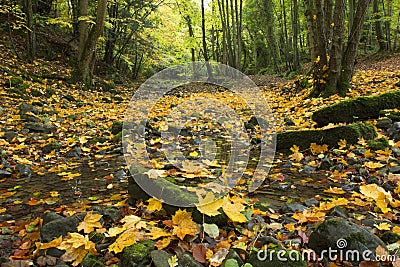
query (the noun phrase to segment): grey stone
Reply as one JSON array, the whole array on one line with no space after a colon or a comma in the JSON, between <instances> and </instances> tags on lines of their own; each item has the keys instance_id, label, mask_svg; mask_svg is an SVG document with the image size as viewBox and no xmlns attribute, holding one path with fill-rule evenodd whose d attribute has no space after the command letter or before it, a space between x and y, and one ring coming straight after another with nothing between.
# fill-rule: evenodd
<instances>
[{"instance_id":1,"label":"grey stone","mask_svg":"<svg viewBox=\"0 0 400 267\"><path fill-rule=\"evenodd\" d=\"M392 125L392 120L390 118L384 117L379 119L378 118L376 125L377 128L383 129L387 129L391 127Z\"/></svg>"},{"instance_id":2,"label":"grey stone","mask_svg":"<svg viewBox=\"0 0 400 267\"><path fill-rule=\"evenodd\" d=\"M313 173L316 169L317 168L307 165L305 165L303 169L302 168L301 173L309 175Z\"/></svg>"},{"instance_id":3,"label":"grey stone","mask_svg":"<svg viewBox=\"0 0 400 267\"><path fill-rule=\"evenodd\" d=\"M49 221L48 223L44 224L43 225L40 231L41 239L42 237L43 242L49 242L54 239L59 237L60 235L65 236L70 232L76 232L78 224L83 220L86 214L87 213L80 213L70 217L64 217Z\"/></svg>"},{"instance_id":4,"label":"grey stone","mask_svg":"<svg viewBox=\"0 0 400 267\"><path fill-rule=\"evenodd\" d=\"M3 178L10 177L12 173L5 170L0 170L0 178Z\"/></svg>"},{"instance_id":5,"label":"grey stone","mask_svg":"<svg viewBox=\"0 0 400 267\"><path fill-rule=\"evenodd\" d=\"M238 253L237 253L235 249L230 249L229 252L226 257L222 265L223 266L225 266L225 262L229 259L235 259L239 266L242 266L244 263L242 259Z\"/></svg>"},{"instance_id":6,"label":"grey stone","mask_svg":"<svg viewBox=\"0 0 400 267\"><path fill-rule=\"evenodd\" d=\"M150 253L150 254L152 261L155 267L169 267L168 259L172 256L167 252L163 250L155 250Z\"/></svg>"},{"instance_id":7,"label":"grey stone","mask_svg":"<svg viewBox=\"0 0 400 267\"><path fill-rule=\"evenodd\" d=\"M13 140L13 139L18 137L18 133L17 132L9 131L7 132L5 132L3 138L7 141L9 142Z\"/></svg>"},{"instance_id":8,"label":"grey stone","mask_svg":"<svg viewBox=\"0 0 400 267\"><path fill-rule=\"evenodd\" d=\"M19 109L19 113L20 115L25 114L29 112L31 112L37 115L38 113L39 115L39 111L37 107L33 105L24 103L22 104L18 107Z\"/></svg>"},{"instance_id":9,"label":"grey stone","mask_svg":"<svg viewBox=\"0 0 400 267\"><path fill-rule=\"evenodd\" d=\"M344 218L348 218L349 216L348 212L343 208L339 206L335 206L331 211L330 215L333 216Z\"/></svg>"},{"instance_id":10,"label":"grey stone","mask_svg":"<svg viewBox=\"0 0 400 267\"><path fill-rule=\"evenodd\" d=\"M30 130L28 131L37 132L48 133L52 132L56 130L56 127L52 125L48 124L45 124L37 122L27 122L24 127L24 128Z\"/></svg>"},{"instance_id":11,"label":"grey stone","mask_svg":"<svg viewBox=\"0 0 400 267\"><path fill-rule=\"evenodd\" d=\"M15 168L15 170L19 173L19 177L24 178L30 179L32 175L32 171L30 167L28 165L22 164L17 164Z\"/></svg>"},{"instance_id":12,"label":"grey stone","mask_svg":"<svg viewBox=\"0 0 400 267\"><path fill-rule=\"evenodd\" d=\"M185 252L178 260L178 267L204 267L201 263L197 262L190 254L186 253Z\"/></svg>"},{"instance_id":13,"label":"grey stone","mask_svg":"<svg viewBox=\"0 0 400 267\"><path fill-rule=\"evenodd\" d=\"M394 166L390 168L389 171L391 173L397 174L400 173L400 166Z\"/></svg>"},{"instance_id":14,"label":"grey stone","mask_svg":"<svg viewBox=\"0 0 400 267\"><path fill-rule=\"evenodd\" d=\"M307 263L302 257L301 253L295 250L289 250L281 249L277 250L271 249L263 250L258 253L254 252L251 253L247 261L249 263L254 267L306 267ZM281 260L285 258L287 260ZM279 257L277 256L279 252Z\"/></svg>"},{"instance_id":15,"label":"grey stone","mask_svg":"<svg viewBox=\"0 0 400 267\"><path fill-rule=\"evenodd\" d=\"M306 200L305 199L304 204L308 207L310 207L315 206L319 204L319 201L313 198L311 198Z\"/></svg>"},{"instance_id":16,"label":"grey stone","mask_svg":"<svg viewBox=\"0 0 400 267\"><path fill-rule=\"evenodd\" d=\"M281 208L283 213L295 213L297 211L304 211L306 208L307 207L303 205L298 203L285 203L283 207Z\"/></svg>"}]
</instances>

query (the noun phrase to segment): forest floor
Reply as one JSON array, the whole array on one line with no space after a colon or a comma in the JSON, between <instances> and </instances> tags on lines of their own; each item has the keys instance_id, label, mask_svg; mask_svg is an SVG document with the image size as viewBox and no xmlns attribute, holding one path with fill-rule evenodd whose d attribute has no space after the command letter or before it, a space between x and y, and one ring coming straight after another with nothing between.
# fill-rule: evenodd
<instances>
[{"instance_id":1,"label":"forest floor","mask_svg":"<svg viewBox=\"0 0 400 267\"><path fill-rule=\"evenodd\" d=\"M252 195L232 191L214 211L209 207L201 212L207 215L223 212L228 216L228 224L210 224L194 223L189 212L178 210L174 215L163 211L161 202L153 198L130 206L128 193L129 175L121 147L121 125L130 100L137 87L98 80L94 90L85 90L78 85L67 83L72 69L62 62L37 60L30 64L20 61L4 44L0 44L0 154L0 259L4 266L64 266L68 264L87 266L124 266L130 256L126 248L151 239L159 251L164 251L166 256L147 253L137 261L156 266L227 266L227 258L257 264L252 255L270 243L282 249L301 251L310 248L309 239L316 226L331 216L337 216L364 226L386 243L384 250L393 253L400 247L399 188L400 143L389 138L386 130L378 129L379 138L384 137L389 140L386 149L372 149L364 139L354 146L343 141L335 148L316 144L303 151L293 148L290 154L277 153L270 172L262 186ZM316 124L311 119L312 112L322 107L343 100L365 95L375 95L400 88L399 55L388 58L367 58L358 63L351 89L346 97L333 96L327 99L318 98L308 99L309 88L299 89L295 84L299 79L288 80L272 75L250 76L262 91L274 114L277 132L316 128ZM234 98L229 91L209 92L206 86L185 95L169 95L158 105L169 104L155 109L152 118L166 116L170 107L195 97L207 97L230 103ZM42 214L56 212L58 221L80 217L75 230L59 229L59 234L71 233L60 238L44 226L50 222ZM89 211L99 207L112 207L118 210L118 215L99 216ZM182 180L201 174L174 169ZM331 266L351 266L350 262L338 258ZM149 142L154 149L160 141L157 136L149 136ZM165 166L154 157L152 164L162 172ZM185 144L192 158L198 156L196 150ZM189 255L191 264L182 263L184 255ZM378 266L371 262L364 262L362 266ZM96 240L93 236L96 231L102 238ZM97 256L89 261L88 253ZM369 124L376 125L377 120L369 120ZM305 264L321 266L322 262ZM329 161L329 167L322 165ZM400 266L397 261L393 266Z\"/></svg>"}]
</instances>

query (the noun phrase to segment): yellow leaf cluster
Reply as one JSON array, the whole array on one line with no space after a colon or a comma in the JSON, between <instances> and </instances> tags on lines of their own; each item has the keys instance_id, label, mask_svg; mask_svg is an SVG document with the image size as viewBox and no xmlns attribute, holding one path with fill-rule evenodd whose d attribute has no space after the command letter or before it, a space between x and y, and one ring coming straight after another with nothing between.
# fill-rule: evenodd
<instances>
[{"instance_id":1,"label":"yellow leaf cluster","mask_svg":"<svg viewBox=\"0 0 400 267\"><path fill-rule=\"evenodd\" d=\"M174 236L175 235L182 240L184 239L186 235L194 235L198 232L198 228L196 224L192 219L191 214L191 212L187 212L186 210L181 210L179 209L172 217L172 221L174 225L173 232Z\"/></svg>"},{"instance_id":2,"label":"yellow leaf cluster","mask_svg":"<svg viewBox=\"0 0 400 267\"><path fill-rule=\"evenodd\" d=\"M299 147L297 145L293 145L290 149L293 153L293 154L289 156L290 159L295 161L296 162L300 162L304 157L304 155L300 152L299 151Z\"/></svg>"},{"instance_id":3,"label":"yellow leaf cluster","mask_svg":"<svg viewBox=\"0 0 400 267\"><path fill-rule=\"evenodd\" d=\"M321 154L327 151L328 151L328 146L326 144L320 145L319 145L315 143L311 143L310 148L311 151L313 155L316 155Z\"/></svg>"},{"instance_id":4,"label":"yellow leaf cluster","mask_svg":"<svg viewBox=\"0 0 400 267\"><path fill-rule=\"evenodd\" d=\"M102 228L102 226L100 222L99 221L102 217L102 215L100 214L96 214L91 211L87 213L83 221L79 223L78 228L77 226L78 231L84 230L84 233L89 233L95 230L93 229L96 228Z\"/></svg>"},{"instance_id":5,"label":"yellow leaf cluster","mask_svg":"<svg viewBox=\"0 0 400 267\"><path fill-rule=\"evenodd\" d=\"M158 211L162 209L162 202L164 201L160 200L157 199L153 197L148 200L148 204L149 203L146 208L146 209L150 211Z\"/></svg>"},{"instance_id":6,"label":"yellow leaf cluster","mask_svg":"<svg viewBox=\"0 0 400 267\"><path fill-rule=\"evenodd\" d=\"M95 247L95 243L94 243L88 239L88 236L83 236L78 233L69 233L68 235L57 248L61 250L67 251L62 255L60 259L67 262L73 262L71 266L76 266L80 264L85 256L89 253L93 254L97 254Z\"/></svg>"}]
</instances>

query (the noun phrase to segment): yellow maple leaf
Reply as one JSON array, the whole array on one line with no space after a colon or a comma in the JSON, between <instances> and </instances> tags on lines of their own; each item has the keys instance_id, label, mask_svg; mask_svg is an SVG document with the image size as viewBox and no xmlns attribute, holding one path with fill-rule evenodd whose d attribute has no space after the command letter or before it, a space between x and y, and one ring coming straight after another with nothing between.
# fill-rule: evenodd
<instances>
[{"instance_id":1,"label":"yellow maple leaf","mask_svg":"<svg viewBox=\"0 0 400 267\"><path fill-rule=\"evenodd\" d=\"M36 242L35 245L37 250L43 250L51 248L55 248L59 246L62 242L63 239L61 235L60 237L51 241L47 243Z\"/></svg>"},{"instance_id":2,"label":"yellow maple leaf","mask_svg":"<svg viewBox=\"0 0 400 267\"><path fill-rule=\"evenodd\" d=\"M233 199L231 199L228 195L224 197L223 201L223 205L222 207L225 214L234 222L240 222L238 223L246 222L247 220L246 216L240 212L244 211L245 207L240 201Z\"/></svg>"},{"instance_id":3,"label":"yellow maple leaf","mask_svg":"<svg viewBox=\"0 0 400 267\"><path fill-rule=\"evenodd\" d=\"M145 234L142 232L137 231L137 229L131 228L122 233L115 241L114 243L109 246L108 250L111 252L117 253L122 252L123 249L136 243L136 242L145 240Z\"/></svg>"},{"instance_id":4,"label":"yellow maple leaf","mask_svg":"<svg viewBox=\"0 0 400 267\"><path fill-rule=\"evenodd\" d=\"M311 143L310 148L311 151L313 155L321 154L327 151L328 151L328 146L326 144L320 145L319 145L315 143Z\"/></svg>"},{"instance_id":5,"label":"yellow maple leaf","mask_svg":"<svg viewBox=\"0 0 400 267\"><path fill-rule=\"evenodd\" d=\"M61 250L65 250L65 253L59 258L62 260L68 262L73 262L71 266L76 266L80 264L85 256L89 253L96 255L98 254L95 247L95 243L89 240L88 236L83 236L78 233L69 233L64 240L57 248Z\"/></svg>"},{"instance_id":6,"label":"yellow maple leaf","mask_svg":"<svg viewBox=\"0 0 400 267\"><path fill-rule=\"evenodd\" d=\"M376 184L370 184L366 185L361 185L360 188L360 193L370 198L377 199L378 199L379 195L379 193L384 193L386 196L387 192L384 189Z\"/></svg>"},{"instance_id":7,"label":"yellow maple leaf","mask_svg":"<svg viewBox=\"0 0 400 267\"><path fill-rule=\"evenodd\" d=\"M293 145L290 149L293 153L293 154L289 156L290 159L296 161L296 162L300 162L304 157L303 153L299 152L299 147L297 145Z\"/></svg>"},{"instance_id":8,"label":"yellow maple leaf","mask_svg":"<svg viewBox=\"0 0 400 267\"><path fill-rule=\"evenodd\" d=\"M339 149L342 149L346 147L347 145L347 141L345 139L341 139L338 143L339 147Z\"/></svg>"},{"instance_id":9,"label":"yellow maple leaf","mask_svg":"<svg viewBox=\"0 0 400 267\"><path fill-rule=\"evenodd\" d=\"M102 228L102 226L100 222L98 221L101 219L102 215L100 214L96 214L91 211L87 213L83 221L79 223L78 228L77 226L78 231L84 230L84 233L89 233L93 231L95 227L96 228Z\"/></svg>"},{"instance_id":10,"label":"yellow maple leaf","mask_svg":"<svg viewBox=\"0 0 400 267\"><path fill-rule=\"evenodd\" d=\"M336 187L331 187L328 189L324 190L325 193L340 194L344 194L346 193L343 189Z\"/></svg>"},{"instance_id":11,"label":"yellow maple leaf","mask_svg":"<svg viewBox=\"0 0 400 267\"><path fill-rule=\"evenodd\" d=\"M113 228L109 228L106 234L106 237L114 237L118 235L127 229L123 228L124 227L111 227Z\"/></svg>"},{"instance_id":12,"label":"yellow maple leaf","mask_svg":"<svg viewBox=\"0 0 400 267\"><path fill-rule=\"evenodd\" d=\"M151 227L150 230L149 237L151 240L155 240L161 237L166 237L171 236L171 234L163 229L156 227Z\"/></svg>"},{"instance_id":13,"label":"yellow maple leaf","mask_svg":"<svg viewBox=\"0 0 400 267\"><path fill-rule=\"evenodd\" d=\"M183 240L186 235L194 235L197 233L198 229L197 224L193 221L191 216L191 212L187 212L186 210L180 210L180 209L172 216L172 220L174 224L173 233L175 235L182 240Z\"/></svg>"},{"instance_id":14,"label":"yellow maple leaf","mask_svg":"<svg viewBox=\"0 0 400 267\"><path fill-rule=\"evenodd\" d=\"M369 161L371 162L367 162L363 165L371 169L375 169L384 167L385 165L379 162L373 162Z\"/></svg>"},{"instance_id":15,"label":"yellow maple leaf","mask_svg":"<svg viewBox=\"0 0 400 267\"><path fill-rule=\"evenodd\" d=\"M150 211L158 211L162 209L162 206L163 200L159 200L153 197L148 200L148 204L149 203L146 208L146 209Z\"/></svg>"},{"instance_id":16,"label":"yellow maple leaf","mask_svg":"<svg viewBox=\"0 0 400 267\"><path fill-rule=\"evenodd\" d=\"M126 216L120 221L125 224L122 226L126 229L129 229L134 228L134 229L138 228L137 225L141 220L141 218L137 216L133 215L130 215Z\"/></svg>"},{"instance_id":17,"label":"yellow maple leaf","mask_svg":"<svg viewBox=\"0 0 400 267\"><path fill-rule=\"evenodd\" d=\"M162 239L161 239L156 242L155 246L156 246L158 250L161 250L165 248L169 245L171 241L171 237L167 237Z\"/></svg>"},{"instance_id":18,"label":"yellow maple leaf","mask_svg":"<svg viewBox=\"0 0 400 267\"><path fill-rule=\"evenodd\" d=\"M375 200L376 204L376 206L383 212L381 213L386 213L392 209L388 208L389 200L385 194L381 192L378 193L378 198Z\"/></svg>"},{"instance_id":19,"label":"yellow maple leaf","mask_svg":"<svg viewBox=\"0 0 400 267\"><path fill-rule=\"evenodd\" d=\"M383 222L382 224L381 222L378 226L378 224L374 224L375 227L379 230L390 230L391 226L389 223Z\"/></svg>"},{"instance_id":20,"label":"yellow maple leaf","mask_svg":"<svg viewBox=\"0 0 400 267\"><path fill-rule=\"evenodd\" d=\"M400 235L400 227L399 226L395 226L392 228L392 232L398 235Z\"/></svg>"},{"instance_id":21,"label":"yellow maple leaf","mask_svg":"<svg viewBox=\"0 0 400 267\"><path fill-rule=\"evenodd\" d=\"M222 207L223 203L223 199L221 198L217 200L215 200L215 196L212 192L208 192L204 198L202 198L199 194L199 204L196 204L197 209L203 214L207 215L208 216L215 216L220 214L221 213L217 210Z\"/></svg>"}]
</instances>

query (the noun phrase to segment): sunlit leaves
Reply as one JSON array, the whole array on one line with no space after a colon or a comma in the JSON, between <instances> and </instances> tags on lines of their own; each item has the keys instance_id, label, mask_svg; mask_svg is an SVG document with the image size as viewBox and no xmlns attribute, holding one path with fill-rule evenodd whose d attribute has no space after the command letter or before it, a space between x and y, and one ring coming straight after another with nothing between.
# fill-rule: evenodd
<instances>
[{"instance_id":1,"label":"sunlit leaves","mask_svg":"<svg viewBox=\"0 0 400 267\"><path fill-rule=\"evenodd\" d=\"M77 226L78 231L84 230L84 233L89 233L93 231L94 231L95 228L101 228L102 226L100 222L98 221L101 219L102 215L100 214L96 214L91 211L87 213L83 221L79 223L78 228Z\"/></svg>"},{"instance_id":2,"label":"sunlit leaves","mask_svg":"<svg viewBox=\"0 0 400 267\"><path fill-rule=\"evenodd\" d=\"M294 154L290 155L290 159L295 160L293 161L300 162L304 157L304 155L300 152L299 151L299 147L297 145L293 145L290 149L293 153Z\"/></svg>"},{"instance_id":3,"label":"sunlit leaves","mask_svg":"<svg viewBox=\"0 0 400 267\"><path fill-rule=\"evenodd\" d=\"M200 195L199 198L199 203L195 205L199 211L204 214L210 216L215 216L221 213L218 210L222 207L223 203L223 199L219 199L215 200L214 197L215 197L213 193L209 191L203 199Z\"/></svg>"},{"instance_id":4,"label":"sunlit leaves","mask_svg":"<svg viewBox=\"0 0 400 267\"><path fill-rule=\"evenodd\" d=\"M149 205L148 203L147 208L149 211L158 211L162 209L162 201L159 200L153 197L154 198L150 198L148 201Z\"/></svg>"},{"instance_id":5,"label":"sunlit leaves","mask_svg":"<svg viewBox=\"0 0 400 267\"><path fill-rule=\"evenodd\" d=\"M60 259L67 262L73 262L71 265L76 266L80 264L85 256L89 253L93 254L97 254L95 247L95 243L89 240L87 236L83 236L78 233L69 233L68 235L57 248L61 250L65 250L65 252Z\"/></svg>"},{"instance_id":6,"label":"sunlit leaves","mask_svg":"<svg viewBox=\"0 0 400 267\"><path fill-rule=\"evenodd\" d=\"M191 216L191 212L187 212L186 210L181 210L179 209L172 217L172 221L174 225L173 232L173 234L177 236L182 240L184 239L186 235L194 235L198 232L198 228L195 222L194 223Z\"/></svg>"}]
</instances>

